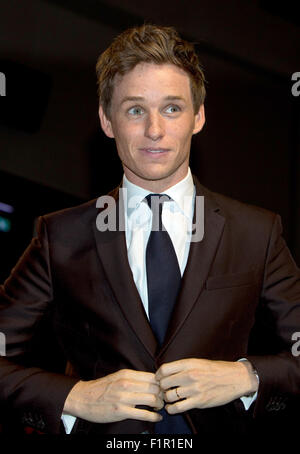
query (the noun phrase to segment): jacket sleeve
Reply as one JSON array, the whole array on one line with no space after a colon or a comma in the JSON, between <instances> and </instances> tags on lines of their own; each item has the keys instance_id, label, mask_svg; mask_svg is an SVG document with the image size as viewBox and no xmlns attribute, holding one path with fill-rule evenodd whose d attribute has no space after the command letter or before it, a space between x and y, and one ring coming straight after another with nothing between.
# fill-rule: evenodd
<instances>
[{"instance_id":1,"label":"jacket sleeve","mask_svg":"<svg viewBox=\"0 0 300 454\"><path fill-rule=\"evenodd\" d=\"M53 292L46 225L44 219L40 217L37 224L37 234L12 271L9 277L0 288L0 331L5 343L0 360L0 401L3 407L21 419L24 424L32 426L44 432L59 433L60 429L60 420L65 400L70 390L78 380L62 374L51 372L30 365L30 350L34 336L43 318L48 312L53 304Z\"/></svg>"},{"instance_id":2,"label":"jacket sleeve","mask_svg":"<svg viewBox=\"0 0 300 454\"><path fill-rule=\"evenodd\" d=\"M286 396L300 395L300 357L293 347L296 333L300 331L300 271L293 259L282 236L282 228L280 216L276 216L273 225L266 258L264 278L261 297L261 305L260 309L265 321L265 329L262 334L261 343L268 344L270 334L267 328L271 328L276 344L270 349L270 354L262 355L251 355L247 357L257 371L260 381L257 399L254 406L254 416L276 409L284 408Z\"/></svg>"}]
</instances>

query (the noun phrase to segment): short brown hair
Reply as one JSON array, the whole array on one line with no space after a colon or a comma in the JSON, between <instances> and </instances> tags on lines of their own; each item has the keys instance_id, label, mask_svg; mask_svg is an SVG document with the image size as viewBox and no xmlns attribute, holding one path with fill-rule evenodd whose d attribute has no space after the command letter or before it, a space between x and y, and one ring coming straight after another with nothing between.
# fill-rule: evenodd
<instances>
[{"instance_id":1,"label":"short brown hair","mask_svg":"<svg viewBox=\"0 0 300 454\"><path fill-rule=\"evenodd\" d=\"M138 64L142 62L160 64L171 63L186 71L190 78L194 112L197 113L205 98L205 78L199 62L198 56L195 51L193 44L182 39L173 27L168 27L145 24L141 26L128 29L116 37L112 43L100 56L97 62L96 67L99 101L107 117L110 118L110 105L113 93L115 75L124 75L133 69Z\"/></svg>"}]
</instances>

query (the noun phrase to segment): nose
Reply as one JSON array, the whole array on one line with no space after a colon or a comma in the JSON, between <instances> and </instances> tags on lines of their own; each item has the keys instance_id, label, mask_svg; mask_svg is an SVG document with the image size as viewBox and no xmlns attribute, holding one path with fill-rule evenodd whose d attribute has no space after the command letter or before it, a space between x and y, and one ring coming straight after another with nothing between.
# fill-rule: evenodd
<instances>
[{"instance_id":1,"label":"nose","mask_svg":"<svg viewBox=\"0 0 300 454\"><path fill-rule=\"evenodd\" d=\"M156 141L163 137L164 133L164 124L163 119L159 113L149 113L149 114L146 121L145 130L145 136L149 138L154 141Z\"/></svg>"}]
</instances>

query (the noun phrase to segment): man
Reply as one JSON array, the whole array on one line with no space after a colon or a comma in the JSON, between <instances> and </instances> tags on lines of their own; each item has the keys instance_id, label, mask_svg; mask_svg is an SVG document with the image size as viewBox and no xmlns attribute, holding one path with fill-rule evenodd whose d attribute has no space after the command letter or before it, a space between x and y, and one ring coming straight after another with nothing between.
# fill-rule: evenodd
<instances>
[{"instance_id":1,"label":"man","mask_svg":"<svg viewBox=\"0 0 300 454\"><path fill-rule=\"evenodd\" d=\"M25 422L45 432L58 433L63 419L67 432L106 433L203 433L221 427L241 431L250 414L256 416L264 413L277 398L299 394L299 358L291 353L293 335L300 327L300 274L282 238L279 215L246 205L206 190L189 171L190 139L204 127L204 77L192 45L182 40L172 28L145 25L123 32L100 57L97 64L99 91L99 115L102 128L107 136L115 139L118 153L124 168L122 188L126 193L125 199L118 188L110 194L116 205L107 208L99 198L78 207L40 217L36 236L1 289L1 330L7 338L7 356L1 358L0 396ZM67 363L66 374L59 374L34 367L27 358L35 330L45 315L49 313ZM262 316L266 327L275 332L279 347L273 354L256 351L249 356L249 341ZM197 216L197 200L204 196L204 238L193 242L192 225ZM111 216L116 220L116 228L105 229L105 221ZM153 229L155 218L160 229Z\"/></svg>"}]
</instances>

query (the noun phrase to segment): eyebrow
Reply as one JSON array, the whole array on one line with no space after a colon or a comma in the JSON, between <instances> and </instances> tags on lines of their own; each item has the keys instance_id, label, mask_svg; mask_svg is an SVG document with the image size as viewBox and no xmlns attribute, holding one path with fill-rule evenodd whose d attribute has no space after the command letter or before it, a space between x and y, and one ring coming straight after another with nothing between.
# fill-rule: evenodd
<instances>
[{"instance_id":1,"label":"eyebrow","mask_svg":"<svg viewBox=\"0 0 300 454\"><path fill-rule=\"evenodd\" d=\"M135 102L144 101L145 99L144 97L140 96L127 96L121 101L121 105L122 104L126 102L130 102L134 101ZM165 101L185 101L185 99L184 98L180 96L169 95L164 98Z\"/></svg>"}]
</instances>

